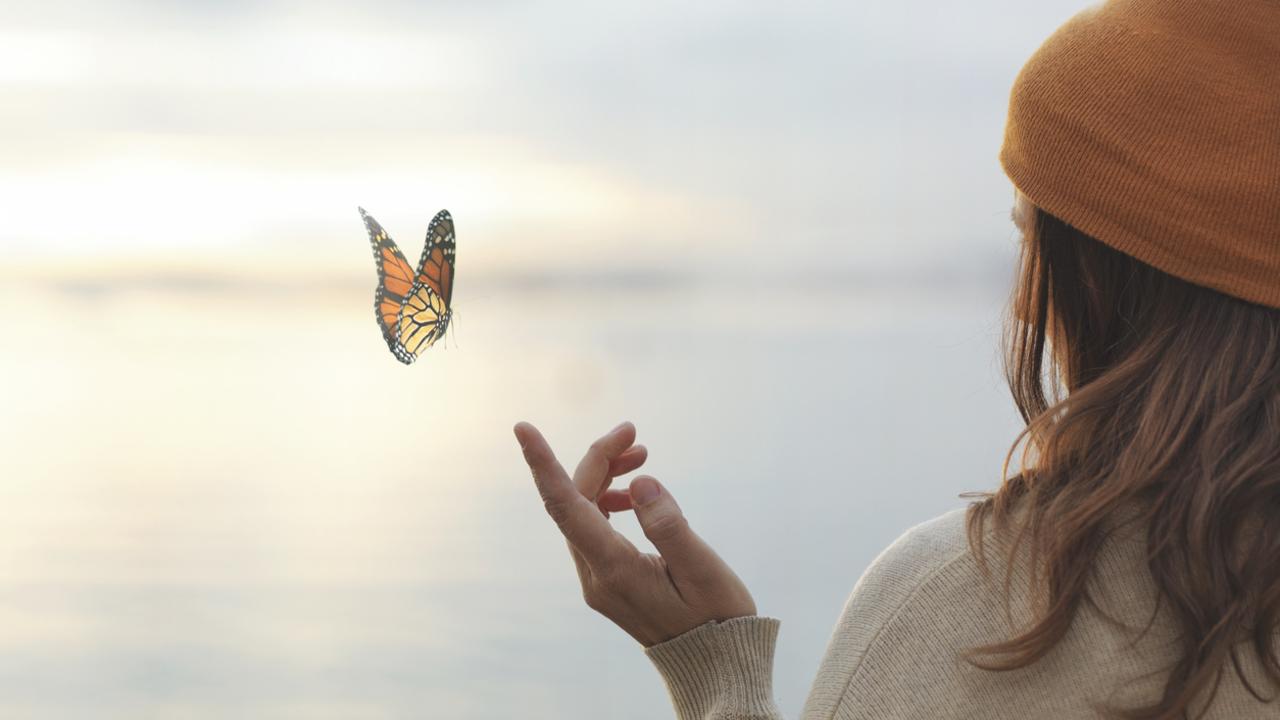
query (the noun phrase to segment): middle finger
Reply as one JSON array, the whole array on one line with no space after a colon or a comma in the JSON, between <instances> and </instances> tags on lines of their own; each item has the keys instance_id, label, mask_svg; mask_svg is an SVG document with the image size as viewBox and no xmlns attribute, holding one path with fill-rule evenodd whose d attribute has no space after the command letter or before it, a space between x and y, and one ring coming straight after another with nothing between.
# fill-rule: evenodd
<instances>
[{"instance_id":1,"label":"middle finger","mask_svg":"<svg viewBox=\"0 0 1280 720\"><path fill-rule=\"evenodd\" d=\"M601 494L615 473L610 472L615 462L622 459L624 452L631 448L636 436L635 426L629 422L623 422L608 433L592 443L575 470L573 477L573 483L584 497L593 501ZM626 468L627 460L619 465Z\"/></svg>"},{"instance_id":2,"label":"middle finger","mask_svg":"<svg viewBox=\"0 0 1280 720\"><path fill-rule=\"evenodd\" d=\"M613 460L610 464L608 470L608 476L599 489L596 498L590 498L596 502L605 518L609 518L614 505L605 504L604 500L610 493L609 489L615 477L634 471L643 465L647 458L647 448L642 445L633 445Z\"/></svg>"}]
</instances>

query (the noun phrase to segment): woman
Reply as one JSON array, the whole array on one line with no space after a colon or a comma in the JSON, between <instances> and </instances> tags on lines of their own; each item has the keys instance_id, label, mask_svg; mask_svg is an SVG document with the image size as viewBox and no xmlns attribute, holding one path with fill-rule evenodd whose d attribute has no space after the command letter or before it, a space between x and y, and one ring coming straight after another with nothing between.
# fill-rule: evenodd
<instances>
[{"instance_id":1,"label":"woman","mask_svg":"<svg viewBox=\"0 0 1280 720\"><path fill-rule=\"evenodd\" d=\"M805 706L803 718L1280 718L1280 482L1280 3L1275 0L1112 0L1075 16L1046 41L1023 69L1014 85L1000 162L1016 187L1014 215L1024 240L1007 326L1006 369L1015 402L1028 424L1005 459L1006 480L996 492L910 530L878 557L851 592ZM772 656L779 620L760 616L742 582L690 528L671 495L653 477L637 476L626 491L607 489L612 477L637 469L646 458L627 422L593 444L570 479L531 424L514 429L550 514L566 536L588 603L640 641L666 682L679 719L781 718L771 693ZM660 556L642 554L607 524L608 512L633 510Z\"/></svg>"}]
</instances>

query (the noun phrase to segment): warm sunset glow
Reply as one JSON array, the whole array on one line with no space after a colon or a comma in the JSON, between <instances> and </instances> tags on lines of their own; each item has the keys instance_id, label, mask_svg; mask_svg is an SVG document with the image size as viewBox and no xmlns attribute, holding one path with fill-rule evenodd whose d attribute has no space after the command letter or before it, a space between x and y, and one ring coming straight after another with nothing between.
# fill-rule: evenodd
<instances>
[{"instance_id":1,"label":"warm sunset glow","mask_svg":"<svg viewBox=\"0 0 1280 720\"><path fill-rule=\"evenodd\" d=\"M992 477L1017 420L994 373L992 342L1014 252L1008 182L995 161L1009 85L1021 61L1079 2L683 2L309 0L46 0L5 5L0 48L0 718L602 718L670 717L669 701L643 655L591 615L510 433L515 420L535 420L570 466L596 434L630 418L651 452L648 465L751 585L762 608L789 618L776 685L793 718L841 597L802 598L791 589L850 575L922 512L923 496L947 499ZM371 213L414 261L434 213L450 209L458 231L450 332L407 368L394 359L373 317L376 270L357 205ZM612 521L639 546L647 542L630 516ZM769 533L781 510L809 520ZM840 547L839 557L814 558L812 547Z\"/></svg>"}]
</instances>

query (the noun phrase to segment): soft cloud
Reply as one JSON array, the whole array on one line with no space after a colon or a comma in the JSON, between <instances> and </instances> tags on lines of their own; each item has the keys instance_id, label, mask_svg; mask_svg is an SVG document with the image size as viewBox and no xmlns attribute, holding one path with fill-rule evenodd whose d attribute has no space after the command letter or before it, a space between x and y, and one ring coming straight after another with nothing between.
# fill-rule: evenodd
<instances>
[{"instance_id":1,"label":"soft cloud","mask_svg":"<svg viewBox=\"0 0 1280 720\"><path fill-rule=\"evenodd\" d=\"M671 2L616 5L582 2L167 3L143 2L100 4L74 0L18 7L0 37L0 85L7 102L0 120L1 200L0 251L129 252L156 245L243 248L305 236L310 247L343 247L350 233L334 209L365 203L392 217L425 217L445 204L486 234L491 260L546 257L592 263L657 262L665 250L696 264L751 262L785 240L789 259L800 265L911 263L972 247L992 249L1007 240L1009 188L995 161L1009 85L1027 54L1080 3L986 3L981 7L914 1L896 4Z\"/></svg>"}]
</instances>

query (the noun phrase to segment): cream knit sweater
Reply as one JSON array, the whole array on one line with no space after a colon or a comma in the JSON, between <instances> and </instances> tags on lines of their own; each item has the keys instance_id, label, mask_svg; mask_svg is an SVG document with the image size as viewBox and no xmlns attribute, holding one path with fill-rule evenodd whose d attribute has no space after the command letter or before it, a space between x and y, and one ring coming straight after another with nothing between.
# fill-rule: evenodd
<instances>
[{"instance_id":1,"label":"cream knit sweater","mask_svg":"<svg viewBox=\"0 0 1280 720\"><path fill-rule=\"evenodd\" d=\"M1008 637L1011 627L1026 627L1025 561L1017 567L1010 613L1007 617L1001 600L1002 565L998 554L988 549L994 580L984 581L966 541L962 507L912 528L878 556L854 587L831 638L801 716L802 720L829 720L1097 718L1089 703L1110 700L1124 707L1158 698L1168 665L1176 658L1175 630L1162 609L1147 634L1138 638L1155 605L1155 587L1143 561L1144 539L1137 530L1121 530L1099 555L1094 591L1102 610L1129 628L1118 627L1087 606L1080 610L1066 638L1038 663L1014 672L987 672L968 665L956 653L965 647ZM679 720L782 720L772 693L773 650L781 621L770 617L748 616L703 625L645 650L665 681ZM1229 667L1205 720L1280 720L1280 700L1265 704L1252 697ZM1243 665L1258 692L1276 694L1264 680L1255 657L1243 647Z\"/></svg>"}]
</instances>

